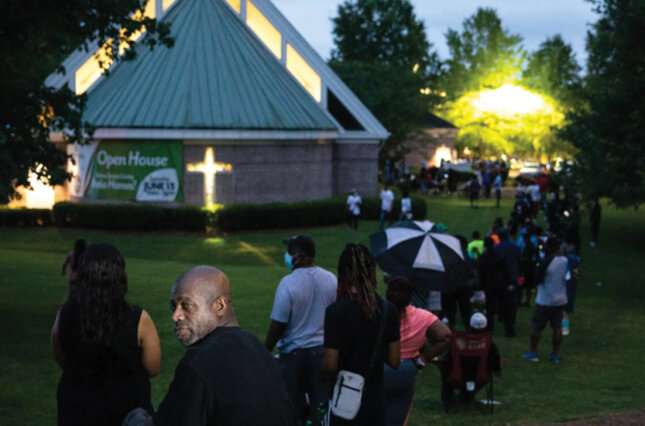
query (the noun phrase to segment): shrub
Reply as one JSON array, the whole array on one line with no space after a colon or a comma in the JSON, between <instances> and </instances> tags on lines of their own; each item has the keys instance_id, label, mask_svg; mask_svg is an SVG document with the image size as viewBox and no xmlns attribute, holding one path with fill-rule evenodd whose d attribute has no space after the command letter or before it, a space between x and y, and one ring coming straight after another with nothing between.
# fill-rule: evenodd
<instances>
[{"instance_id":1,"label":"shrub","mask_svg":"<svg viewBox=\"0 0 645 426\"><path fill-rule=\"evenodd\" d=\"M9 208L3 206L0 210L0 226L7 227L23 227L46 226L53 226L52 211L48 209Z\"/></svg>"},{"instance_id":2,"label":"shrub","mask_svg":"<svg viewBox=\"0 0 645 426\"><path fill-rule=\"evenodd\" d=\"M111 230L145 231L164 230L173 230L203 232L209 229L225 232L252 230L326 226L340 224L346 221L346 196L337 196L328 199L290 203L279 202L262 204L236 204L220 206L212 210L204 209L195 206L165 207L150 205L126 204L97 204L62 202L55 205L53 211L53 223L59 227L72 227ZM368 197L363 199L361 210L363 220L378 220L380 215L380 200L376 197ZM412 195L412 204L413 216L419 220L426 217L426 204L424 200ZM393 218L398 218L400 210L400 202L396 200L393 207Z\"/></svg>"},{"instance_id":3,"label":"shrub","mask_svg":"<svg viewBox=\"0 0 645 426\"><path fill-rule=\"evenodd\" d=\"M112 230L134 230L138 231L159 230L178 230L203 232L206 228L206 213L198 207L193 206L171 207L162 207L150 205L122 204L93 204L62 202L55 205L53 211L54 222L57 227L73 227Z\"/></svg>"},{"instance_id":4,"label":"shrub","mask_svg":"<svg viewBox=\"0 0 645 426\"><path fill-rule=\"evenodd\" d=\"M209 221L209 227L226 232L248 230L270 229L335 225L346 221L346 196L337 196L332 198L320 200L290 203L279 202L262 204L237 204L221 206L214 211ZM380 215L380 199L376 197L365 197L361 206L361 218L365 220L378 220ZM426 202L419 197L412 196L412 208L414 218L421 219L426 218ZM392 217L397 218L400 212L400 202L394 202Z\"/></svg>"}]
</instances>

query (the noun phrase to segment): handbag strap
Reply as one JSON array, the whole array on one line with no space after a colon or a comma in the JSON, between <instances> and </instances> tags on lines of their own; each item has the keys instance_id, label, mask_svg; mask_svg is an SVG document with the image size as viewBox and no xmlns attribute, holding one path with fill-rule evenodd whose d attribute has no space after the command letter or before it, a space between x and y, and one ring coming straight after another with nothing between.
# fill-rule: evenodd
<instances>
[{"instance_id":1,"label":"handbag strap","mask_svg":"<svg viewBox=\"0 0 645 426\"><path fill-rule=\"evenodd\" d=\"M379 328L375 347L372 354L369 366L368 373L370 376L375 366L376 359L378 352L380 346L382 341L386 322L387 322L388 304L389 304L387 300L383 299L383 303L382 318L379 325ZM367 376L366 379L367 382Z\"/></svg>"}]
</instances>

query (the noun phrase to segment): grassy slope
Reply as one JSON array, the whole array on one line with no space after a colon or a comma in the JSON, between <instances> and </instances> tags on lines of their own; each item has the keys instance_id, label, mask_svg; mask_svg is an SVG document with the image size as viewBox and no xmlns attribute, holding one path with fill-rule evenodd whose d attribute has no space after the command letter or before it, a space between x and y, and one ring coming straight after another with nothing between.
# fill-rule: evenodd
<instances>
[{"instance_id":1,"label":"grassy slope","mask_svg":"<svg viewBox=\"0 0 645 426\"><path fill-rule=\"evenodd\" d=\"M130 286L128 299L148 310L157 325L162 342L163 364L161 375L152 381L154 403L160 402L173 376L173 369L184 352L172 332L168 306L168 291L175 277L189 267L202 263L220 266L233 282L236 310L241 324L262 339L267 329L274 290L280 278L287 272L282 263L283 248L279 239L297 232L293 230L232 235L226 238L208 238L198 235L170 234L110 234L99 232L71 230L32 230L0 229L0 311L3 315L3 326L0 330L0 365L4 366L0 380L0 424L54 424L56 414L55 390L60 374L49 353L48 338L55 311L65 292L66 282L59 272L65 252L71 248L75 239L82 236L90 242L107 241L119 247L126 259ZM522 307L518 319L518 337L510 340L498 334L495 339L505 359L503 378L496 380L495 398L503 403L492 417L469 411L448 415L442 413L439 398L439 375L431 365L419 377L411 425L538 421L550 422L640 407L645 399L645 381L641 361L645 348L641 335L645 328L642 304L645 294L639 261L645 251L645 223L638 211L618 211L605 206L600 249L583 248L583 262L576 312L572 318L572 334L565 339L562 350L563 362L556 366L544 361L549 350L549 337L546 333L538 350L543 360L535 365L518 358L527 348L530 311ZM507 215L509 205L500 210L488 207L470 210L466 201L434 198L429 201L429 218L446 223L450 232L468 235L475 229L485 232L496 214ZM311 235L318 244L318 265L334 270L337 257L346 242L366 242L377 223L361 223L360 232L354 235L341 226L296 231ZM582 228L584 242L588 242L586 222Z\"/></svg>"}]
</instances>

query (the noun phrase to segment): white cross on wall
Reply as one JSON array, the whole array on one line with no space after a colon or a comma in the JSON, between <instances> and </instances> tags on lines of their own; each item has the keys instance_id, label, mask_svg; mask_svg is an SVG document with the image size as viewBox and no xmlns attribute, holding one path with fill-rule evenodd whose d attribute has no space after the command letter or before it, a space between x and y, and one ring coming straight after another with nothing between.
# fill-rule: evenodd
<instances>
[{"instance_id":1,"label":"white cross on wall","mask_svg":"<svg viewBox=\"0 0 645 426\"><path fill-rule=\"evenodd\" d=\"M188 163L185 169L189 172L201 172L204 176L204 199L207 207L211 207L214 203L215 197L215 182L216 174L221 172L232 171L232 165L228 163L215 162L214 150L210 147L206 149L204 162L198 163Z\"/></svg>"}]
</instances>

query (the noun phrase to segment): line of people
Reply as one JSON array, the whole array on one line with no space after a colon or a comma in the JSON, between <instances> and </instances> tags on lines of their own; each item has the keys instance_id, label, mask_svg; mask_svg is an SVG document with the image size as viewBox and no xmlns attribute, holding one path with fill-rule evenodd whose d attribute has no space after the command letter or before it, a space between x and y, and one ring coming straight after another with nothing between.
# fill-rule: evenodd
<instances>
[{"instance_id":1,"label":"line of people","mask_svg":"<svg viewBox=\"0 0 645 426\"><path fill-rule=\"evenodd\" d=\"M161 346L154 322L145 310L126 301L128 284L124 259L116 248L108 244L91 244L74 260L76 278L57 314L51 335L52 353L63 371L57 392L58 423L66 425L183 425L215 424L240 425L257 424L282 426L309 424L403 425L410 414L418 365L444 352L449 346L451 331L430 312L410 306L412 287L405 277L387 278L387 300L377 294L376 263L366 246L349 243L339 257L337 276L315 265L315 244L307 236L295 236L286 240L285 264L291 271L277 287L267 336L263 345L256 337L240 328L236 318L231 284L223 271L210 266L197 266L180 275L170 289L170 302L175 335L187 350L177 366L167 394L156 411L151 403L150 378L160 373ZM340 402L351 403L347 397L333 399L329 411L331 395L351 388L339 378L352 376L364 379L355 418L343 418ZM279 351L276 359L270 354L276 345Z\"/></svg>"}]
</instances>

